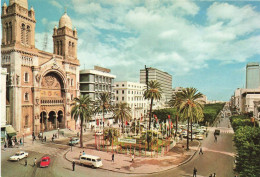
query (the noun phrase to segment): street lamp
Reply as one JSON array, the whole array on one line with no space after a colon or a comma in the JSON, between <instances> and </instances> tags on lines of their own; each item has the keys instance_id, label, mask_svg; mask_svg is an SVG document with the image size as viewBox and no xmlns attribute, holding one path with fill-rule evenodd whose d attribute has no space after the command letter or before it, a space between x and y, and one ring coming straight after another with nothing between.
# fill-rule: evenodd
<instances>
[{"instance_id":1,"label":"street lamp","mask_svg":"<svg viewBox=\"0 0 260 177\"><path fill-rule=\"evenodd\" d=\"M59 138L59 127L58 129L58 140Z\"/></svg>"},{"instance_id":2,"label":"street lamp","mask_svg":"<svg viewBox=\"0 0 260 177\"><path fill-rule=\"evenodd\" d=\"M23 147L24 145L24 132L23 134Z\"/></svg>"}]
</instances>

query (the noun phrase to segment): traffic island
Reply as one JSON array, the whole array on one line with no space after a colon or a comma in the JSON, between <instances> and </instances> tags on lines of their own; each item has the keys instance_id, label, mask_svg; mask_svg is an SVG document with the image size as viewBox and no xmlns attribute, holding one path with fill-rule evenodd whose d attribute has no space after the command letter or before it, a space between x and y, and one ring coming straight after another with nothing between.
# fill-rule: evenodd
<instances>
[{"instance_id":1,"label":"traffic island","mask_svg":"<svg viewBox=\"0 0 260 177\"><path fill-rule=\"evenodd\" d=\"M73 147L72 151L69 150L64 156L68 161L72 162L74 160L79 165L79 158L80 154L83 154L83 150L87 154L101 157L103 165L101 169L107 170L120 173L133 174L148 174L155 173L171 169L176 167L186 162L191 159L198 149L200 143L198 141L194 141L190 143L190 150L186 151L183 147L187 141L183 141L176 144L166 155L162 156L145 157L141 156L135 156L123 154L117 153L115 151L114 156L114 162L112 162L112 155L113 153L109 152L100 151L93 148L93 141L91 141L84 145L85 148Z\"/></svg>"}]
</instances>

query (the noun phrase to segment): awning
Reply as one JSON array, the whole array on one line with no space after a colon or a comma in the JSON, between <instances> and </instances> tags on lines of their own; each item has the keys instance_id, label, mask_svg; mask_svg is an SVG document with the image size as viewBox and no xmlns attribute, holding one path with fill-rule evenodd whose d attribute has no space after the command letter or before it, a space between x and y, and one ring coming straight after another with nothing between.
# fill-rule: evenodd
<instances>
[{"instance_id":1,"label":"awning","mask_svg":"<svg viewBox=\"0 0 260 177\"><path fill-rule=\"evenodd\" d=\"M6 129L6 133L7 131L8 136L15 136L16 134L16 133L15 129L11 126L7 126Z\"/></svg>"}]
</instances>

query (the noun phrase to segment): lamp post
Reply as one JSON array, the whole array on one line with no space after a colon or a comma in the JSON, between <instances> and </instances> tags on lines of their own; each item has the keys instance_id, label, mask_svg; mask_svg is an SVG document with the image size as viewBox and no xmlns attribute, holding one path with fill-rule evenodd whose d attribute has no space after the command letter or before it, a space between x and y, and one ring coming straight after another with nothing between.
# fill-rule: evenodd
<instances>
[{"instance_id":1,"label":"lamp post","mask_svg":"<svg viewBox=\"0 0 260 177\"><path fill-rule=\"evenodd\" d=\"M24 145L24 132L23 134L23 147Z\"/></svg>"},{"instance_id":2,"label":"lamp post","mask_svg":"<svg viewBox=\"0 0 260 177\"><path fill-rule=\"evenodd\" d=\"M58 129L58 140L59 138L59 127Z\"/></svg>"}]
</instances>

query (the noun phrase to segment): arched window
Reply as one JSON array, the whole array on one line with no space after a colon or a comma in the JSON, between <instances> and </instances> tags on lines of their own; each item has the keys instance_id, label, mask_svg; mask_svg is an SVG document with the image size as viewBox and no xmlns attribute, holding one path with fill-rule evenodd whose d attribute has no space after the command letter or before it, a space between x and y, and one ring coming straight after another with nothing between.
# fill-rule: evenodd
<instances>
[{"instance_id":1,"label":"arched window","mask_svg":"<svg viewBox=\"0 0 260 177\"><path fill-rule=\"evenodd\" d=\"M25 120L24 124L24 127L27 128L29 123L29 115L26 115L25 118L24 122Z\"/></svg>"},{"instance_id":2,"label":"arched window","mask_svg":"<svg viewBox=\"0 0 260 177\"><path fill-rule=\"evenodd\" d=\"M24 75L24 82L29 82L29 73L26 72Z\"/></svg>"},{"instance_id":3,"label":"arched window","mask_svg":"<svg viewBox=\"0 0 260 177\"><path fill-rule=\"evenodd\" d=\"M27 26L26 35L26 44L30 45L31 39L30 41L31 35L31 33L30 26Z\"/></svg>"},{"instance_id":4,"label":"arched window","mask_svg":"<svg viewBox=\"0 0 260 177\"><path fill-rule=\"evenodd\" d=\"M12 24L13 23L9 22L9 30L8 28L9 34L9 41L11 44L13 36L12 35Z\"/></svg>"},{"instance_id":5,"label":"arched window","mask_svg":"<svg viewBox=\"0 0 260 177\"><path fill-rule=\"evenodd\" d=\"M29 93L25 93L24 99L25 101L29 101Z\"/></svg>"},{"instance_id":6,"label":"arched window","mask_svg":"<svg viewBox=\"0 0 260 177\"><path fill-rule=\"evenodd\" d=\"M21 29L21 43L24 44L25 44L25 24L22 24Z\"/></svg>"},{"instance_id":7,"label":"arched window","mask_svg":"<svg viewBox=\"0 0 260 177\"><path fill-rule=\"evenodd\" d=\"M4 37L5 37L4 42L6 44L8 40L8 23L5 24Z\"/></svg>"},{"instance_id":8,"label":"arched window","mask_svg":"<svg viewBox=\"0 0 260 177\"><path fill-rule=\"evenodd\" d=\"M55 53L59 55L59 41L57 41L56 45L56 49Z\"/></svg>"},{"instance_id":9,"label":"arched window","mask_svg":"<svg viewBox=\"0 0 260 177\"><path fill-rule=\"evenodd\" d=\"M62 41L60 41L59 45L60 43L59 48L60 50L59 55L62 55Z\"/></svg>"},{"instance_id":10,"label":"arched window","mask_svg":"<svg viewBox=\"0 0 260 177\"><path fill-rule=\"evenodd\" d=\"M71 42L69 40L68 51L68 52L71 57L72 53L71 55L71 51L72 45L71 47Z\"/></svg>"},{"instance_id":11,"label":"arched window","mask_svg":"<svg viewBox=\"0 0 260 177\"><path fill-rule=\"evenodd\" d=\"M75 56L75 47L73 42L72 45L72 56Z\"/></svg>"}]
</instances>

